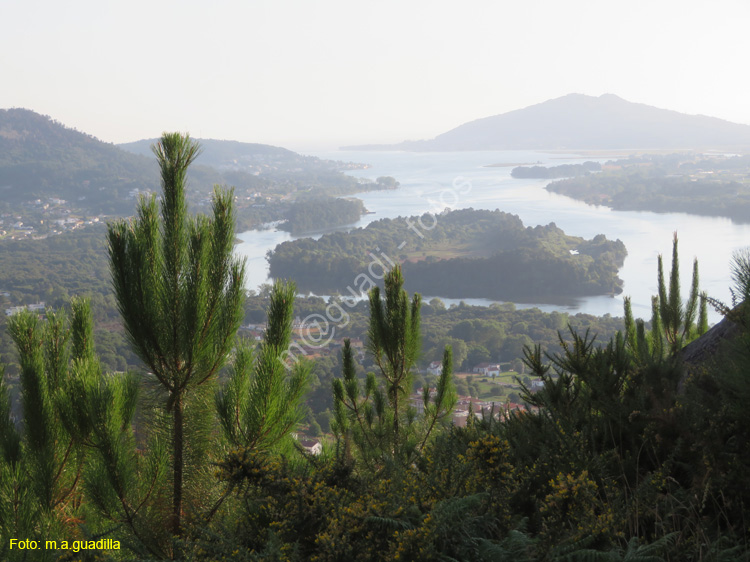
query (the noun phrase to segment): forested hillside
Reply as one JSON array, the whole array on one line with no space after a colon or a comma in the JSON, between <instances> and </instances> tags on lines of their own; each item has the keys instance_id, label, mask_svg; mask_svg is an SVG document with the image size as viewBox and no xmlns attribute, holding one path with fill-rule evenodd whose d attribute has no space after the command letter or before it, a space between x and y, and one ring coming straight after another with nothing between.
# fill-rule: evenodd
<instances>
[{"instance_id":1,"label":"forested hillside","mask_svg":"<svg viewBox=\"0 0 750 562\"><path fill-rule=\"evenodd\" d=\"M326 230L334 227L356 223L366 211L361 200L352 198L316 197L299 197L291 206L288 212L286 221L279 226L279 230L285 230L295 234Z\"/></svg>"},{"instance_id":2,"label":"forested hillside","mask_svg":"<svg viewBox=\"0 0 750 562\"><path fill-rule=\"evenodd\" d=\"M96 331L97 352L107 370L124 370L137 364L137 360L127 346L111 288L104 238L105 228L103 224L84 230L79 230L40 240L5 241L0 243L0 295L0 305L4 311L14 307L42 302L52 308L60 308L68 305L71 297L78 296L91 299ZM4 312L0 317L0 356L5 363L16 361L7 328L7 317ZM9 372L16 374L16 368L11 368Z\"/></svg>"},{"instance_id":3,"label":"forested hillside","mask_svg":"<svg viewBox=\"0 0 750 562\"><path fill-rule=\"evenodd\" d=\"M0 238L22 239L37 238L132 214L138 196L151 194L157 191L159 180L150 149L154 139L121 145L126 150L65 126L45 116L23 109L0 110L0 215ZM349 169L367 167L362 163L339 162L304 156L283 148L260 144L209 140L188 172L187 197L194 209L207 213L214 185L232 186L236 197L236 219L240 230L250 230L275 221L287 221L285 227L296 233L356 222L363 210L352 201L331 202L330 198L364 191L392 189L399 185L393 178L383 177L374 182L359 180L342 172ZM297 198L312 200L328 198L329 204L321 206L317 225L313 225L310 214L294 203Z\"/></svg>"},{"instance_id":4,"label":"forested hillside","mask_svg":"<svg viewBox=\"0 0 750 562\"><path fill-rule=\"evenodd\" d=\"M22 202L44 197L53 197L73 201L78 206L95 213L127 213L133 202L127 202L128 193L135 189L144 189L157 181L156 169L151 159L128 153L85 134L65 127L47 117L22 109L0 110L0 191L5 210Z\"/></svg>"},{"instance_id":5,"label":"forested hillside","mask_svg":"<svg viewBox=\"0 0 750 562\"><path fill-rule=\"evenodd\" d=\"M42 302L50 308L66 308L71 297L79 296L91 299L97 349L104 367L110 371L136 367L138 362L127 344L111 288L104 236L105 225L45 239L0 243L0 303L3 309ZM448 344L453 346L456 369L469 370L482 361L505 362L520 370L524 344L540 343L550 350L558 350L557 331L566 329L568 323L580 330L590 329L605 340L623 325L620 318L601 318L583 314L572 315L542 312L537 309L517 309L511 303L487 307L466 305L447 307L438 299L423 303L423 350L420 368L440 359L439 349ZM317 417L331 406L328 390L338 364L334 347L324 346L314 368L323 397L316 401L317 391L310 393L308 403ZM332 342L339 342L344 336L365 341L367 334L367 304L363 301L354 307L344 304L337 305L347 313L347 326L338 325L331 334ZM266 308L269 303L270 287L266 286L258 295L249 296L245 301L243 325L262 325L267 321ZM326 316L330 302L317 296L297 297L294 304L294 317L302 319L315 315ZM0 356L9 364L8 373L15 374L14 353L6 326L7 318L4 314L0 316Z\"/></svg>"},{"instance_id":6,"label":"forested hillside","mask_svg":"<svg viewBox=\"0 0 750 562\"><path fill-rule=\"evenodd\" d=\"M699 215L727 217L738 223L750 223L750 186L747 181L750 170L750 159L746 156L716 157L711 158L690 154L675 154L666 156L652 155L637 156L607 163L601 173L561 180L550 183L545 189L596 205L603 205L618 210L650 211L659 213L680 212Z\"/></svg>"},{"instance_id":7,"label":"forested hillside","mask_svg":"<svg viewBox=\"0 0 750 562\"><path fill-rule=\"evenodd\" d=\"M436 215L381 220L350 232L328 234L317 240L301 239L280 244L269 257L271 277L297 279L301 290L320 292L356 293L360 287L377 281L377 276L368 281L359 275L371 268L402 262L409 289L426 294L450 297L482 297L495 299L538 302L583 295L620 293L622 284L616 274L627 253L622 241L611 241L600 235L591 240L568 236L553 224L526 228L516 216L500 212L468 209ZM428 229L429 237L421 234Z\"/></svg>"}]
</instances>

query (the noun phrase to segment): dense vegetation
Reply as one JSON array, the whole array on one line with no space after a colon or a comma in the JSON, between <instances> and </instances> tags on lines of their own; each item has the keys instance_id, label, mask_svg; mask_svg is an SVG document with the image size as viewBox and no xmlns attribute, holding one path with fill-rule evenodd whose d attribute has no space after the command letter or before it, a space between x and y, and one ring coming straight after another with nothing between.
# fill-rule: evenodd
<instances>
[{"instance_id":1,"label":"dense vegetation","mask_svg":"<svg viewBox=\"0 0 750 562\"><path fill-rule=\"evenodd\" d=\"M329 197L304 197L296 200L289 209L286 222L279 225L279 229L288 231L294 234L324 230L335 227L354 223L358 221L365 210L361 200Z\"/></svg>"},{"instance_id":2,"label":"dense vegetation","mask_svg":"<svg viewBox=\"0 0 750 562\"><path fill-rule=\"evenodd\" d=\"M556 181L547 186L548 190L581 200L591 204L608 206L616 210L631 210L661 212L681 212L701 215L727 217L738 223L750 223L750 185L746 182L750 168L750 160L747 156L709 159L688 155L677 154L666 156L647 155L608 163L602 173Z\"/></svg>"},{"instance_id":3,"label":"dense vegetation","mask_svg":"<svg viewBox=\"0 0 750 562\"><path fill-rule=\"evenodd\" d=\"M574 255L553 252L546 248L523 248L501 251L486 259L455 258L437 261L420 261L407 264L404 269L410 279L409 286L427 294L449 297L472 297L511 300L518 302L564 302L566 297L622 293L622 282L617 276L617 271L624 258L625 251L622 243L619 248L599 234L603 253L596 259L585 253ZM558 231L562 236L562 231L553 226L547 227Z\"/></svg>"},{"instance_id":4,"label":"dense vegetation","mask_svg":"<svg viewBox=\"0 0 750 562\"><path fill-rule=\"evenodd\" d=\"M7 241L0 243L0 293L8 295L0 297L3 313L0 317L0 354L7 359L13 356L11 342L6 326L7 318L3 311L12 306L26 305L43 302L51 308L63 308L73 296L86 296L92 304L97 336L96 341L96 351L106 369L112 371L122 371L137 364L137 359L128 347L121 329L119 314L111 289L104 239L105 225L99 225L83 230L75 231L41 240Z\"/></svg>"},{"instance_id":5,"label":"dense vegetation","mask_svg":"<svg viewBox=\"0 0 750 562\"><path fill-rule=\"evenodd\" d=\"M469 209L419 217L380 220L350 232L327 234L318 240L304 239L281 243L269 257L271 277L298 279L302 290L320 292L340 292L347 295L362 290L366 292L382 275L374 273L398 261L402 261L408 289L446 297L480 297L521 301L551 301L564 297L621 292L621 282L616 273L627 253L621 241L609 241L602 234L588 241L578 237L568 236L553 224L526 229L517 216L500 212Z\"/></svg>"},{"instance_id":6,"label":"dense vegetation","mask_svg":"<svg viewBox=\"0 0 750 562\"><path fill-rule=\"evenodd\" d=\"M27 110L12 109L0 111L0 192L5 203L14 205L41 197L55 197L73 201L90 212L123 213L132 208L132 201L126 206L128 191L155 184L156 174L153 162L149 159L127 153L83 133L66 128L48 118Z\"/></svg>"},{"instance_id":7,"label":"dense vegetation","mask_svg":"<svg viewBox=\"0 0 750 562\"><path fill-rule=\"evenodd\" d=\"M200 160L202 164L218 169L240 169L252 165L271 167L286 167L310 165L321 165L321 167L327 168L319 159L312 157L306 157L284 148L256 143L244 143L236 141L226 141L210 139L196 139L201 145ZM153 138L117 145L123 150L151 158L153 155L151 147L160 140Z\"/></svg>"},{"instance_id":8,"label":"dense vegetation","mask_svg":"<svg viewBox=\"0 0 750 562\"><path fill-rule=\"evenodd\" d=\"M511 176L515 178L548 179L570 177L585 176L595 171L601 171L601 164L591 161L587 161L581 164L565 164L551 167L539 166L519 166L512 169Z\"/></svg>"},{"instance_id":9,"label":"dense vegetation","mask_svg":"<svg viewBox=\"0 0 750 562\"><path fill-rule=\"evenodd\" d=\"M66 307L72 296L86 296L90 301L94 317L95 347L104 371L124 371L140 363L127 343L110 283L103 225L44 239L0 243L0 303L4 308L41 302L54 309ZM622 319L583 314L545 313L535 309L518 309L512 304L485 306L454 305L447 308L439 298L422 303L422 330L423 346L418 366L423 369L431 362L440 360L444 346L452 345L456 371L469 371L480 362L502 362L520 372L524 345L539 343L551 350L560 350L556 333L570 324L580 330L589 329L607 341L622 325ZM312 315L339 317L339 309L345 311L341 322L335 323L332 337L336 342L346 337L365 341L367 333L367 308L365 300L354 306L337 301L310 296L297 298L294 303L294 317L304 319ZM310 409L308 419L327 429L332 403L330 384L340 367L335 350L326 348L319 350L325 354L316 359L306 402ZM270 302L270 286L265 286L258 295L249 296L245 299L243 324L261 324L267 321L266 310ZM0 355L8 361L15 356L7 327L7 316L0 314ZM476 382L460 380L458 384L461 394L479 397L483 393ZM14 396L17 392L16 367L12 364L7 368ZM419 375L415 384L420 387L432 378Z\"/></svg>"},{"instance_id":10,"label":"dense vegetation","mask_svg":"<svg viewBox=\"0 0 750 562\"><path fill-rule=\"evenodd\" d=\"M84 458L84 486L74 493L92 503L39 504L37 487L15 500L20 513L36 505L36 519L49 522L45 532L70 540L104 536L123 540L123 549L85 553L99 558L217 560L228 558L255 560L395 560L567 560L603 558L610 560L747 560L744 502L749 500L743 477L750 461L741 445L723 446L747 438L742 397L748 392L746 378L737 376L750 345L747 319L740 313L734 316L744 334L713 363L692 369L692 378L668 346L656 344L670 332L627 331L605 347L595 347L589 335L576 334L562 352L545 356L537 349L527 350L526 365L545 380L544 390L524 397L539 409L499 418L483 417L460 429L439 423L441 399L436 396L434 436L424 441L395 437L393 394L382 392L369 421L358 421L355 411L376 388L388 389L371 378L365 394L356 392L351 353L343 352L343 382L335 392L342 400L334 445L317 459L248 439L254 426L250 416L236 426L228 414L243 395L256 402L264 390L253 386L261 371L228 384L217 402L223 440L209 452L219 468L213 476L199 475L206 513L195 512L186 520L181 541L165 542L145 524L165 517L159 509L134 511L114 532L99 521L108 468L97 461L132 413L133 387L109 381L79 402L79 425L68 425L64 401L51 402L43 411L58 433L75 444L91 427L88 415L116 414L110 430L87 437L93 446ZM53 498L69 489L70 481L49 480L32 464L26 477L14 472L31 458L44 458L51 450L31 450L31 426L22 435L6 426L2 460L7 493L19 494L27 477L49 483ZM159 481L156 443L140 446L153 465L142 464L140 480L130 480L131 494ZM371 356L400 361L387 351L403 331L391 327L382 332L396 339L390 344L382 344L370 320ZM674 315L674 282L670 282L663 314L657 298L653 325L667 326ZM419 436L431 426L405 412L399 434ZM125 414L115 408L91 409L120 388ZM8 537L19 533L5 510L0 518ZM380 301L385 318L396 318L393 298ZM76 335L80 322L72 322L73 342L89 340ZM85 530L71 522L70 515L87 520ZM90 349L73 347L77 356L90 357ZM275 302L269 311L270 325L278 319ZM367 439L382 440L377 449L366 448ZM5 549L4 557L20 559L23 554ZM59 473L74 478L76 464ZM39 537L32 523L23 536ZM236 410L248 416L256 410L244 406ZM689 316L678 311L682 329ZM270 397L293 396L281 389ZM41 552L39 560L62 554ZM370 319L378 300L370 300ZM442 396L451 396L447 380ZM249 354L239 364L252 365ZM402 314L407 327L412 317ZM74 307L74 319L83 311Z\"/></svg>"},{"instance_id":11,"label":"dense vegetation","mask_svg":"<svg viewBox=\"0 0 750 562\"><path fill-rule=\"evenodd\" d=\"M568 325L581 332L589 331L598 335L598 341L608 341L623 325L623 318L598 317L580 313L573 315L558 312L546 313L535 308L519 309L510 303L487 306L471 306L463 303L446 307L440 298L421 303L421 351L417 364L420 372L415 374L413 389L418 390L425 385L434 386L437 378L424 371L431 362L442 360L444 348L452 347L452 364L456 373L471 373L473 368L483 362L502 363L506 370L513 369L523 377L528 375L522 362L524 346L539 344L552 353L562 351L559 336L561 332L569 342ZM327 431L332 417L332 396L330 391L332 382L341 373L340 346L342 338L367 342L368 324L368 305L366 299L354 304L335 298L325 300L319 297L296 298L294 306L294 318L322 321L322 334L295 336L295 341L301 345L316 343L319 347L306 349L315 358L306 401L307 408L306 422ZM505 402L513 397L517 401L518 389L504 387L498 384L483 385L479 376L469 376L456 379L456 386L460 395ZM266 310L270 303L271 286L265 286L260 295L248 296L245 305L245 318L248 323L259 324L267 321ZM359 361L358 372L362 375L376 367L371 357L365 354Z\"/></svg>"},{"instance_id":12,"label":"dense vegetation","mask_svg":"<svg viewBox=\"0 0 750 562\"><path fill-rule=\"evenodd\" d=\"M108 225L108 255L117 308L140 367L131 373L106 374L95 351L93 314L87 300L72 299L69 313L49 311L44 319L27 310L10 318L8 328L18 360L18 400L13 400L5 376L0 381L0 556L5 561L95 560L484 561L696 561L750 560L748 516L750 463L747 365L750 360L750 307L740 304L750 299L750 253L738 253L734 263L736 304L720 307L735 326L735 335L701 364L683 362L684 345L706 331L706 298L699 298L697 263L686 301L681 298L676 238L669 275L660 257L650 324L635 320L626 301L624 329L607 340L573 328L565 338L566 316L542 315L550 330L561 329L558 350L524 347L524 366L544 383L539 391L521 390L529 409L469 415L465 428L451 424L450 412L456 398L454 342L460 337L509 339L499 320L513 318L511 307L488 307L485 319L459 321L450 328L451 341L429 339L440 318L460 318L472 307L443 308L437 299L423 306L419 295L408 296L400 267L391 267L363 305L367 373L356 363L352 340L345 341L333 384L327 390L332 400L331 433L321 454L315 457L296 445L291 435L304 416L303 396L315 377L311 361L291 357L295 286L279 282L259 296L266 308L267 327L259 344L234 339L243 314L243 264L232 257L233 197L217 190L211 217L186 214L183 177L196 149L185 136L164 135L159 155L164 187L163 206L143 200L136 220ZM422 350L442 357L442 374L424 387L418 403L409 399ZM22 550L14 540L42 541L34 550Z\"/></svg>"}]
</instances>

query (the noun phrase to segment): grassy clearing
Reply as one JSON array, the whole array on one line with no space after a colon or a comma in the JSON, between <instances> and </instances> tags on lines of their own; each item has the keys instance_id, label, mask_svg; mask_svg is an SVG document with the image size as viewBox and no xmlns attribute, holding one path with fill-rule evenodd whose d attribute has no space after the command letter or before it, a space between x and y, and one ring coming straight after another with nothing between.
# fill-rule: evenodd
<instances>
[{"instance_id":1,"label":"grassy clearing","mask_svg":"<svg viewBox=\"0 0 750 562\"><path fill-rule=\"evenodd\" d=\"M474 257L478 258L485 257L489 257L490 253L487 249L480 246L480 241L472 241L474 242L460 244L452 243L446 243L439 246L424 250L415 250L405 253L406 261L417 262L425 259L431 257L441 260L463 257Z\"/></svg>"},{"instance_id":2,"label":"grassy clearing","mask_svg":"<svg viewBox=\"0 0 750 562\"><path fill-rule=\"evenodd\" d=\"M470 373L458 373L454 375L456 379L465 381L473 386L478 387L478 397L484 400L500 402L506 402L510 393L518 393L520 388L515 379L519 374L513 371L502 372L499 376L493 377Z\"/></svg>"}]
</instances>

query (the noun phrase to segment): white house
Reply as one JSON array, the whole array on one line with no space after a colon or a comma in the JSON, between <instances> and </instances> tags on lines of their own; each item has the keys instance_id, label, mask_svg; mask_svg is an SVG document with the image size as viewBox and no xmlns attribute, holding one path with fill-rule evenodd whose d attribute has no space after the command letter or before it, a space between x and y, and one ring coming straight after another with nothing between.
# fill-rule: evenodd
<instances>
[{"instance_id":1,"label":"white house","mask_svg":"<svg viewBox=\"0 0 750 562\"><path fill-rule=\"evenodd\" d=\"M6 316L12 316L21 312L26 309L33 312L44 312L46 306L44 302L40 302L40 303L18 306L7 309L5 311Z\"/></svg>"},{"instance_id":2,"label":"white house","mask_svg":"<svg viewBox=\"0 0 750 562\"><path fill-rule=\"evenodd\" d=\"M544 382L541 378L537 378L531 380L530 390L535 391L542 389L544 386Z\"/></svg>"},{"instance_id":3,"label":"white house","mask_svg":"<svg viewBox=\"0 0 750 562\"><path fill-rule=\"evenodd\" d=\"M426 372L433 375L440 375L442 372L442 362L438 361L432 361L426 369Z\"/></svg>"},{"instance_id":4,"label":"white house","mask_svg":"<svg viewBox=\"0 0 750 562\"><path fill-rule=\"evenodd\" d=\"M316 439L300 439L299 442L302 447L308 452L313 455L319 455L322 451L322 446L320 441Z\"/></svg>"},{"instance_id":5,"label":"white house","mask_svg":"<svg viewBox=\"0 0 750 562\"><path fill-rule=\"evenodd\" d=\"M421 394L412 395L409 400L410 405L415 409L417 414L424 414L424 402L423 398Z\"/></svg>"},{"instance_id":6,"label":"white house","mask_svg":"<svg viewBox=\"0 0 750 562\"><path fill-rule=\"evenodd\" d=\"M497 376L501 373L500 364L480 363L472 369L474 373L483 375L488 376Z\"/></svg>"}]
</instances>

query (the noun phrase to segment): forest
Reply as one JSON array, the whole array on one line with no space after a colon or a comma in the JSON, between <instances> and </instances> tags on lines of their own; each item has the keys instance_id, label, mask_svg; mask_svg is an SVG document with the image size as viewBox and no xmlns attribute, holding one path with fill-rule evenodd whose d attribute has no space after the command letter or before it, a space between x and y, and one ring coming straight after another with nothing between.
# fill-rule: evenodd
<instances>
[{"instance_id":1,"label":"forest","mask_svg":"<svg viewBox=\"0 0 750 562\"><path fill-rule=\"evenodd\" d=\"M538 390L521 385L525 409L475 412L463 428L451 422L457 397L454 369L461 353L452 340L428 338L437 318L451 318L450 337L482 338L497 321L494 337L505 340L502 315L519 312L503 305L487 311L485 320L460 319L468 307L445 308L437 299L428 303L405 289L408 278L400 266L390 267L362 304L365 362L359 363L353 337L344 339L330 387L330 431L319 454L310 454L294 437L305 417L305 396L313 384L315 359L291 358L296 288L293 281L276 281L248 309L243 288L245 263L233 256L235 213L231 192L216 188L208 216L188 213L184 174L199 146L180 134L164 134L157 146L163 205L142 199L135 218L107 224L105 257L117 313L137 365L123 373L104 369L96 350L92 301L79 297L42 316L28 309L6 319L17 370L0 381L0 554L2 560L46 560L533 561L721 561L750 559L747 522L750 421L748 415L750 338L750 252L734 255L734 303L710 302L724 313L728 336L717 341L707 329L706 308L710 299L700 292L697 261L689 290L680 283L678 241L675 235L670 265L660 256L650 322L635 320L627 298L619 330L605 338L561 315L544 315L550 330L559 331L558 347L545 350L534 340L521 351L526 372L543 382ZM440 357L442 369L415 400L410 396L425 347ZM265 307L266 328L259 342L237 337L244 318ZM18 384L18 396L12 399L9 385Z\"/></svg>"},{"instance_id":2,"label":"forest","mask_svg":"<svg viewBox=\"0 0 750 562\"><path fill-rule=\"evenodd\" d=\"M417 369L411 390L418 391L426 385L433 387L437 377L426 372L428 364L442 359L443 350L450 345L453 351L453 365L456 372L469 373L480 363L503 363L506 368L520 374L526 370L523 362L525 346L541 345L550 353L561 351L559 333L569 342L568 326L582 332L589 331L598 335L598 341L609 341L623 325L623 318L591 316L587 314L545 313L535 308L521 309L510 303L487 306L471 306L464 303L448 307L437 297L421 304L421 352L416 364ZM330 391L333 380L340 375L341 340L367 341L369 317L367 300L355 304L333 297L327 300L313 296L296 298L294 305L294 318L329 318L340 321L327 320L322 327L324 337L319 347L308 350L314 358L305 404L306 408L304 423L311 427L329 431L332 414L333 398ZM245 319L248 324L266 324L272 286L266 284L260 294L249 296L245 302ZM458 394L486 399L479 377L465 378L456 381ZM375 367L373 358L365 353L357 367L358 373L363 376ZM493 385L491 396L503 395L505 402L515 390ZM293 341L304 347L306 338L294 333Z\"/></svg>"},{"instance_id":3,"label":"forest","mask_svg":"<svg viewBox=\"0 0 750 562\"><path fill-rule=\"evenodd\" d=\"M127 342L110 282L110 275L104 238L105 224L45 239L0 243L0 304L5 308L42 302L54 309L67 307L72 296L84 295L90 300L94 323L95 349L104 371L123 371L140 368L140 363ZM422 303L422 329L423 347L419 362L420 369L441 358L441 351L447 344L452 345L456 370L468 371L481 362L502 362L510 364L520 373L524 345L541 344L548 350L560 350L557 334L569 325L584 331L588 329L607 341L622 325L622 318L598 317L585 314L545 313L535 309L517 308L510 303L488 306L453 305L448 307L439 298ZM325 346L316 359L305 404L308 408L305 421L314 422L325 429L329 427L332 402L330 386L340 364L333 346ZM294 302L294 318L306 318L316 314L325 317L330 306L338 306L346 312L347 324L339 323L333 335L336 341L346 338L365 340L367 333L367 303L363 300L355 306L343 304L340 298L324 299L319 297L298 295ZM250 334L246 326L266 323L272 285L264 285L257 295L252 292L245 298L242 334ZM10 394L16 399L20 390L17 381L17 367L9 360L16 355L7 326L7 318L4 314L0 316L0 358L6 358ZM475 385L461 385L461 394L479 397L481 392ZM418 375L414 383L419 386L432 380L429 376Z\"/></svg>"},{"instance_id":4,"label":"forest","mask_svg":"<svg viewBox=\"0 0 750 562\"><path fill-rule=\"evenodd\" d=\"M323 230L343 225L351 224L358 221L365 211L364 206L361 200L352 198L338 198L326 196L322 197L298 197L292 205L286 215L286 222L279 225L279 229L288 231L294 234Z\"/></svg>"},{"instance_id":5,"label":"forest","mask_svg":"<svg viewBox=\"0 0 750 562\"><path fill-rule=\"evenodd\" d=\"M349 295L368 283L359 281L362 272L401 262L407 279L407 290L448 297L479 297L522 302L558 302L561 297L620 293L622 281L616 275L628 252L621 240L610 241L602 234L590 240L567 235L553 224L526 228L517 216L497 211L466 209L433 215L381 220L347 233L326 234L318 240L300 239L279 244L269 257L271 277L297 279L301 290L322 293L334 292ZM429 229L430 237L422 234Z\"/></svg>"},{"instance_id":6,"label":"forest","mask_svg":"<svg viewBox=\"0 0 750 562\"><path fill-rule=\"evenodd\" d=\"M616 210L649 211L660 213L682 212L706 216L726 217L737 223L750 223L750 187L747 180L750 169L750 159L745 156L737 156L708 158L691 154L673 154L669 155L642 155L606 163L600 173L559 180L546 185L547 190L581 200L591 205L604 205Z\"/></svg>"}]
</instances>

